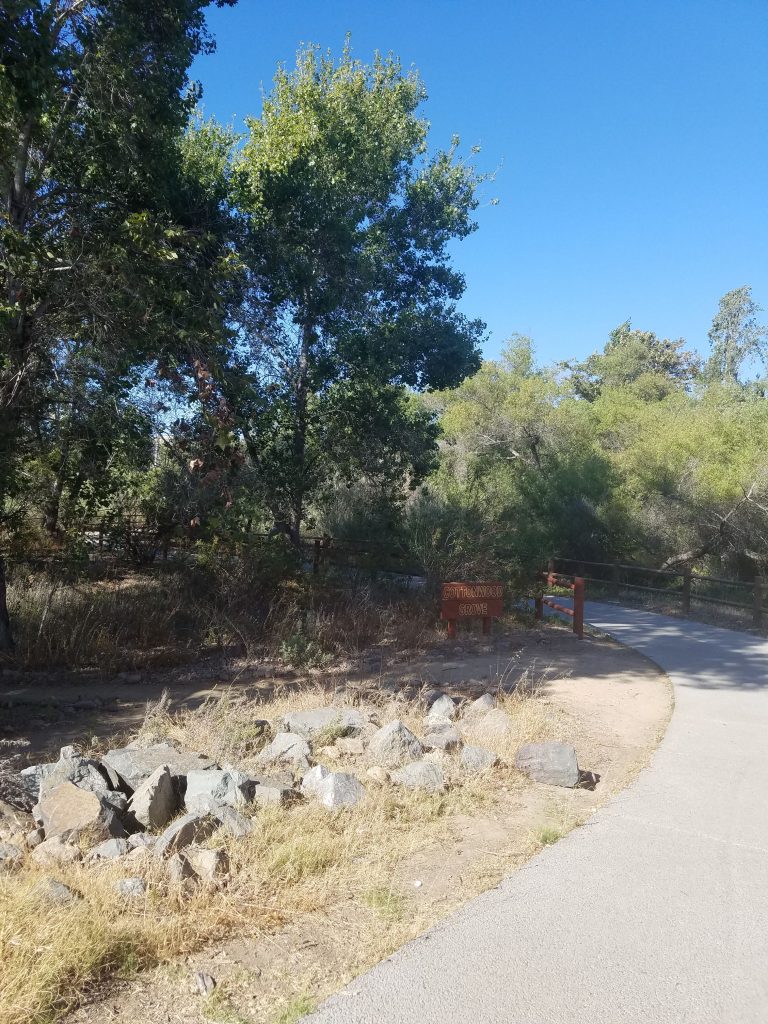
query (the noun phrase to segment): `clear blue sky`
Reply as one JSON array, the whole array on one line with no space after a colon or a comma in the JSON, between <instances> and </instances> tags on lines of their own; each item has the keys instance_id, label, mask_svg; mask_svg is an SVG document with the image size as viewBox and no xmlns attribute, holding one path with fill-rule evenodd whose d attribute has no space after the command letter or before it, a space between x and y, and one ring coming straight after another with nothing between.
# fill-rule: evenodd
<instances>
[{"instance_id":1,"label":"clear blue sky","mask_svg":"<svg viewBox=\"0 0 768 1024\"><path fill-rule=\"evenodd\" d=\"M610 329L629 317L638 326L706 350L706 333L719 297L731 288L750 283L755 300L768 307L768 0L391 0L375 2L339 0L241 0L235 8L210 9L208 21L218 43L217 53L197 60L192 75L203 83L205 111L227 121L260 112L260 88L270 85L277 62L292 64L299 44L312 41L339 52L349 31L356 56L367 60L375 49L392 52L421 71L430 96L423 111L432 124L431 141L438 148L458 132L465 147L481 144L480 167L499 171L479 212L479 230L456 248L456 262L468 280L463 311L486 320L491 335L485 352L492 358L511 331L531 334L541 361L585 355L603 344Z\"/></svg>"}]
</instances>

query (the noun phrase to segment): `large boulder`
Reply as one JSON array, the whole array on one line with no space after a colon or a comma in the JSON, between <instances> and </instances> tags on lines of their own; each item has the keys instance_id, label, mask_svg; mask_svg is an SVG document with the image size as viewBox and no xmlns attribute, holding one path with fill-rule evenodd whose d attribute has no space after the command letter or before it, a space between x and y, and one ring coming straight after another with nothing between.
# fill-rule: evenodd
<instances>
[{"instance_id":1,"label":"large boulder","mask_svg":"<svg viewBox=\"0 0 768 1024\"><path fill-rule=\"evenodd\" d=\"M579 783L579 771L575 749L571 745L558 742L529 743L519 748L515 760L515 766L537 782L568 788L574 788Z\"/></svg>"},{"instance_id":2,"label":"large boulder","mask_svg":"<svg viewBox=\"0 0 768 1024\"><path fill-rule=\"evenodd\" d=\"M198 815L189 813L179 818L170 825L157 840L154 849L155 854L158 858L167 857L195 843L202 843L214 832L218 824L217 820L210 814Z\"/></svg>"},{"instance_id":3,"label":"large boulder","mask_svg":"<svg viewBox=\"0 0 768 1024\"><path fill-rule=\"evenodd\" d=\"M260 784L254 789L254 803L260 806L282 806L297 800L300 794L291 786L276 779L261 779Z\"/></svg>"},{"instance_id":4,"label":"large boulder","mask_svg":"<svg viewBox=\"0 0 768 1024\"><path fill-rule=\"evenodd\" d=\"M474 718L494 709L496 706L496 699L491 693L486 693L470 703L464 708L463 715L464 718Z\"/></svg>"},{"instance_id":5,"label":"large boulder","mask_svg":"<svg viewBox=\"0 0 768 1024\"><path fill-rule=\"evenodd\" d=\"M179 751L170 743L164 742L141 748L129 746L108 751L102 759L127 785L131 790L135 790L161 766L167 766L172 777L179 781L191 771L217 767L215 762L201 754L194 752Z\"/></svg>"},{"instance_id":6,"label":"large boulder","mask_svg":"<svg viewBox=\"0 0 768 1024\"><path fill-rule=\"evenodd\" d=\"M462 744L462 739L458 732L452 728L440 728L439 730L428 732L423 739L423 746L429 750L442 750L447 752L451 752L459 749Z\"/></svg>"},{"instance_id":7,"label":"large boulder","mask_svg":"<svg viewBox=\"0 0 768 1024\"><path fill-rule=\"evenodd\" d=\"M219 826L227 833L232 836L238 838L242 838L252 833L254 829L254 824L252 820L233 807L225 806L218 807L212 812L217 821Z\"/></svg>"},{"instance_id":8,"label":"large boulder","mask_svg":"<svg viewBox=\"0 0 768 1024\"><path fill-rule=\"evenodd\" d=\"M274 738L270 744L262 750L258 757L259 762L266 765L273 764L289 765L300 770L305 770L309 768L310 747L304 738L296 733L280 732Z\"/></svg>"},{"instance_id":9,"label":"large boulder","mask_svg":"<svg viewBox=\"0 0 768 1024\"><path fill-rule=\"evenodd\" d=\"M115 860L127 854L131 848L127 839L115 838L114 839L106 840L90 850L87 858L94 861L101 860Z\"/></svg>"},{"instance_id":10,"label":"large boulder","mask_svg":"<svg viewBox=\"0 0 768 1024\"><path fill-rule=\"evenodd\" d=\"M419 740L405 725L401 720L395 719L377 731L371 738L368 749L368 756L372 762L386 768L394 768L406 762L417 760L423 753L423 747Z\"/></svg>"},{"instance_id":11,"label":"large boulder","mask_svg":"<svg viewBox=\"0 0 768 1024\"><path fill-rule=\"evenodd\" d=\"M240 807L250 803L253 799L258 780L233 768L221 769L196 770L188 773L184 803L188 813L204 813L220 806Z\"/></svg>"},{"instance_id":12,"label":"large boulder","mask_svg":"<svg viewBox=\"0 0 768 1024\"><path fill-rule=\"evenodd\" d=\"M41 769L39 776L29 776L30 779L36 778L38 785L38 803L48 793L63 783L68 782L80 789L98 794L111 800L113 787L97 761L83 757L77 753L74 747L69 746L61 748L59 762L34 767Z\"/></svg>"},{"instance_id":13,"label":"large boulder","mask_svg":"<svg viewBox=\"0 0 768 1024\"><path fill-rule=\"evenodd\" d=\"M315 789L314 794L321 804L331 810L354 806L364 799L366 795L366 791L363 785L351 774L343 773L331 773L324 778Z\"/></svg>"},{"instance_id":14,"label":"large boulder","mask_svg":"<svg viewBox=\"0 0 768 1024\"><path fill-rule=\"evenodd\" d=\"M442 792L445 788L443 772L439 765L432 761L423 760L411 763L391 773L390 778L392 782L408 789L422 790L428 792Z\"/></svg>"},{"instance_id":15,"label":"large boulder","mask_svg":"<svg viewBox=\"0 0 768 1024\"><path fill-rule=\"evenodd\" d=\"M155 769L152 773L135 791L128 805L128 810L135 821L145 828L152 830L164 828L173 817L178 808L178 799L176 789L168 766L164 764Z\"/></svg>"},{"instance_id":16,"label":"large boulder","mask_svg":"<svg viewBox=\"0 0 768 1024\"><path fill-rule=\"evenodd\" d=\"M490 710L471 721L471 728L472 738L483 744L494 744L503 743L511 737L514 731L514 725L509 716L502 709L496 708Z\"/></svg>"},{"instance_id":17,"label":"large boulder","mask_svg":"<svg viewBox=\"0 0 768 1024\"><path fill-rule=\"evenodd\" d=\"M112 837L124 837L126 832L114 809L97 793L80 788L71 782L63 782L43 796L38 806L40 818L47 838L61 836L73 838L86 831L92 839L106 839Z\"/></svg>"},{"instance_id":18,"label":"large boulder","mask_svg":"<svg viewBox=\"0 0 768 1024\"><path fill-rule=\"evenodd\" d=\"M344 736L357 736L367 723L364 717L358 710L333 707L323 707L314 709L292 712L282 718L282 728L286 732L299 734L309 741L314 741L326 737L326 742L332 742L333 738Z\"/></svg>"}]
</instances>

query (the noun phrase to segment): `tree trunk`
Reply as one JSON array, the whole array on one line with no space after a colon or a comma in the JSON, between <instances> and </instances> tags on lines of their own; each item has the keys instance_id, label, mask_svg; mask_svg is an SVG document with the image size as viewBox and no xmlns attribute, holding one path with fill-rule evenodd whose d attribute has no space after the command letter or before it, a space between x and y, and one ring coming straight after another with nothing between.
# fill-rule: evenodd
<instances>
[{"instance_id":1,"label":"tree trunk","mask_svg":"<svg viewBox=\"0 0 768 1024\"><path fill-rule=\"evenodd\" d=\"M290 536L292 543L298 547L300 543L306 490L306 445L307 423L308 381L309 362L311 346L314 339L314 329L311 321L305 321L302 331L296 378L294 389L296 420L293 439L293 449L295 478L291 511Z\"/></svg>"},{"instance_id":2,"label":"tree trunk","mask_svg":"<svg viewBox=\"0 0 768 1024\"><path fill-rule=\"evenodd\" d=\"M7 605L7 592L4 560L0 556L0 653L12 653L15 647Z\"/></svg>"}]
</instances>

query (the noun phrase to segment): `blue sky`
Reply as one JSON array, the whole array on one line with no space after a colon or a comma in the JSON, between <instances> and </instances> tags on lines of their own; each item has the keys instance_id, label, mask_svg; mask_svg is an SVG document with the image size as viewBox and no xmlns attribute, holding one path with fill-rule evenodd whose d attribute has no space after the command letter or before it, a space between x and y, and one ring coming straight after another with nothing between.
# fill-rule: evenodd
<instances>
[{"instance_id":1,"label":"blue sky","mask_svg":"<svg viewBox=\"0 0 768 1024\"><path fill-rule=\"evenodd\" d=\"M505 337L516 331L532 335L541 362L585 355L604 344L610 329L630 317L634 326L685 340L705 352L709 324L723 292L750 283L757 303L768 305L768 0L528 0L348 2L344 0L241 0L235 8L210 9L208 22L218 42L216 54L199 58L191 73L203 84L205 111L227 121L260 111L261 85L269 87L278 61L292 64L299 44L313 42L339 52L349 31L356 56L367 60L375 49L392 52L421 71L430 96L423 111L432 124L431 141L436 149L458 132L466 148L480 144L479 166L498 175L486 188L475 234L455 248L455 261L468 280L463 310L488 322L487 356L496 355Z\"/></svg>"}]
</instances>

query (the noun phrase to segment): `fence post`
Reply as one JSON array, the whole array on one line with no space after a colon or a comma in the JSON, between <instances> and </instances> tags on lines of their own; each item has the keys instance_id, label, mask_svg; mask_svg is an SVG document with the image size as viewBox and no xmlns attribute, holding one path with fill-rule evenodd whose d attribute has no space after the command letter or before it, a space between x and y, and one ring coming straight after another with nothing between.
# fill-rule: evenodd
<instances>
[{"instance_id":1,"label":"fence post","mask_svg":"<svg viewBox=\"0 0 768 1024\"><path fill-rule=\"evenodd\" d=\"M585 588L585 582L583 578L578 576L574 578L574 586L573 599L574 603L573 630L579 639L583 639L584 608Z\"/></svg>"},{"instance_id":2,"label":"fence post","mask_svg":"<svg viewBox=\"0 0 768 1024\"><path fill-rule=\"evenodd\" d=\"M537 622L543 619L543 596L536 596L534 599L534 617Z\"/></svg>"},{"instance_id":3,"label":"fence post","mask_svg":"<svg viewBox=\"0 0 768 1024\"><path fill-rule=\"evenodd\" d=\"M447 635L449 639L456 639L456 619L449 619L447 623Z\"/></svg>"},{"instance_id":4,"label":"fence post","mask_svg":"<svg viewBox=\"0 0 768 1024\"><path fill-rule=\"evenodd\" d=\"M611 594L614 600L618 601L619 597L619 584L620 574L619 563L612 563Z\"/></svg>"},{"instance_id":5,"label":"fence post","mask_svg":"<svg viewBox=\"0 0 768 1024\"><path fill-rule=\"evenodd\" d=\"M682 576L683 578L682 601L682 611L684 615L690 615L691 593L691 580L692 578L690 566L686 566L683 570Z\"/></svg>"},{"instance_id":6,"label":"fence post","mask_svg":"<svg viewBox=\"0 0 768 1024\"><path fill-rule=\"evenodd\" d=\"M757 628L761 628L762 624L762 610L763 598L764 580L762 576L756 576L754 580L754 588L753 597L754 601L753 608L753 625Z\"/></svg>"}]
</instances>

